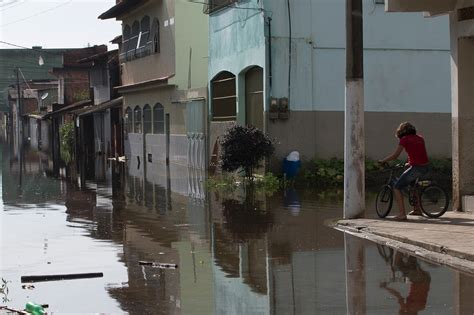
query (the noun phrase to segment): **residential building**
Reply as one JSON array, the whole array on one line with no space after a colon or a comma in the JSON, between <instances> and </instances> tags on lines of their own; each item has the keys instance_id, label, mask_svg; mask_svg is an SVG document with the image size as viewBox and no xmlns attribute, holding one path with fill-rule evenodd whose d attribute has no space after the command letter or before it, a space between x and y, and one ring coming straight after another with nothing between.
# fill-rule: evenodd
<instances>
[{"instance_id":1,"label":"residential building","mask_svg":"<svg viewBox=\"0 0 474 315\"><path fill-rule=\"evenodd\" d=\"M453 208L457 210L474 211L474 157L473 150L474 144L472 118L474 114L473 101L474 64L472 56L474 52L474 0L450 0L440 1L426 0L422 1L418 0L409 1L405 0L386 0L386 8L387 12L402 12L404 16L416 14L420 16L422 11L427 21L442 19L449 20L449 33L444 32L435 36L450 43L451 77L451 82L446 83L445 86L451 87L452 96L450 102L452 110L451 120L452 126L453 191ZM417 32L416 27L409 25L402 25L409 32Z\"/></svg>"},{"instance_id":2,"label":"residential building","mask_svg":"<svg viewBox=\"0 0 474 315\"><path fill-rule=\"evenodd\" d=\"M16 125L19 121L20 126L23 130L23 141L27 141L32 148L42 150L47 152L50 148L51 130L49 122L43 119L44 115L49 107L51 110L53 102L57 102L57 90L58 82L53 80L33 81L23 81L19 86L15 85L10 86L8 90L8 100L7 105L11 110L12 124L13 130L16 130ZM20 91L20 102L18 103L18 91ZM20 104L20 110L18 112L17 103Z\"/></svg>"},{"instance_id":3,"label":"residential building","mask_svg":"<svg viewBox=\"0 0 474 315\"><path fill-rule=\"evenodd\" d=\"M50 73L57 78L58 84L58 99L56 104L53 104L52 110L45 114L43 118L51 120L51 133L52 137L51 141L53 160L56 164L55 171L59 171L59 165L61 160L60 149L60 131L62 126L66 123L73 123L77 128L77 116L76 111L88 106L92 105L92 101L89 78L89 70L92 66L92 61L86 62L78 62L81 60L107 51L107 45L102 45L77 49L72 49L63 53L63 63L61 67L55 67L50 69ZM76 147L74 151L70 153L73 154L78 151ZM76 163L79 160L75 159Z\"/></svg>"},{"instance_id":4,"label":"residential building","mask_svg":"<svg viewBox=\"0 0 474 315\"><path fill-rule=\"evenodd\" d=\"M84 163L84 170L80 173L93 174L95 180L106 179L106 159L113 157L117 158L123 155L123 125L122 121L123 113L122 109L123 103L123 98L119 96L117 92L114 88L120 86L120 78L118 56L119 58L118 50L113 50L100 53L86 58L79 61L79 63L88 63L92 65L89 70L90 86L93 102L90 106L74 111L79 121L77 128L76 140L78 144L77 148Z\"/></svg>"},{"instance_id":5,"label":"residential building","mask_svg":"<svg viewBox=\"0 0 474 315\"><path fill-rule=\"evenodd\" d=\"M185 177L187 165L197 168L204 168L206 135L208 29L208 17L202 14L202 5L183 0L143 1L122 0L98 17L102 19L116 18L122 22L122 40L119 58L122 77L122 85L116 89L123 97L123 104L125 128L125 153L129 160L129 168L132 175L142 178L146 175L149 180L159 182L160 165L169 163L170 167L179 172ZM187 182L182 182L181 186L187 193Z\"/></svg>"},{"instance_id":6,"label":"residential building","mask_svg":"<svg viewBox=\"0 0 474 315\"><path fill-rule=\"evenodd\" d=\"M344 149L345 45L345 0L305 0L291 1L275 0L251 1L210 0L209 5L209 30L210 150L217 153L218 139L230 123L250 124L262 129L276 139L276 168L280 166L281 159L293 150L299 151L303 159L343 157ZM376 159L392 152L397 144L393 134L401 121L412 121L426 137L429 153L434 157L447 157L451 156L449 63L448 18L422 19L419 14L405 15L384 13L383 1L364 1L364 31L366 150L368 157Z\"/></svg>"},{"instance_id":7,"label":"residential building","mask_svg":"<svg viewBox=\"0 0 474 315\"><path fill-rule=\"evenodd\" d=\"M48 71L53 67L61 67L63 63L62 54L69 49L44 49L40 46L34 46L30 49L22 49L18 48L12 49L0 49L0 115L6 127L7 122L14 122L10 116L12 108L8 107L8 94L9 86L14 85L18 82L22 84L26 81L38 81L51 80L56 79Z\"/></svg>"}]
</instances>

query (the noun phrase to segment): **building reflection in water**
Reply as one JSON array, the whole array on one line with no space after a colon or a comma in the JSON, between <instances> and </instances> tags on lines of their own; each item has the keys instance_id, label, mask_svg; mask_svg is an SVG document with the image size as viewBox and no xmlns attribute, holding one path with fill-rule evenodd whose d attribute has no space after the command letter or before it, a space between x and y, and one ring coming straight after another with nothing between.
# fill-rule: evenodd
<instances>
[{"instance_id":1,"label":"building reflection in water","mask_svg":"<svg viewBox=\"0 0 474 315\"><path fill-rule=\"evenodd\" d=\"M205 192L205 172L177 165L138 165L137 161L119 163L97 158L92 169L78 172L80 181L68 182L50 177L53 167L48 155L25 149L24 154L10 155L10 148L3 146L3 174L2 178L4 203L15 205L49 203L65 203L68 226L101 243L104 249L110 246L122 248L116 262L127 267L121 283L103 283L109 296L118 302L122 310L134 314L160 313L239 314L254 313L277 314L352 313L393 313L400 310L413 312L428 311L446 313L471 314L474 310L472 295L474 288L474 279L461 273L438 267L408 256L392 253L383 246L384 251L370 243L347 236L323 224L340 214L340 203L315 198L313 193L290 191L278 193L270 197L260 194L250 196L237 192L232 195L224 195L218 192ZM178 269L161 269L139 266L141 260L178 264ZM45 252L51 240L44 239ZM101 262L110 268L114 262Z\"/></svg>"}]
</instances>

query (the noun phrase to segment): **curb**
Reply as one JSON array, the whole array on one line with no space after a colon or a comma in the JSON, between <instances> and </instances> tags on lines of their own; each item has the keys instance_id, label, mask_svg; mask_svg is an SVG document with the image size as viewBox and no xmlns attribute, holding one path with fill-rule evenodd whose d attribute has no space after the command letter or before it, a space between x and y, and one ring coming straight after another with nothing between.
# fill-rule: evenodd
<instances>
[{"instance_id":1,"label":"curb","mask_svg":"<svg viewBox=\"0 0 474 315\"><path fill-rule=\"evenodd\" d=\"M346 222L341 223L337 222L333 227L335 229L353 236L368 240L381 245L387 246L408 254L429 262L450 267L474 277L474 255L464 253L435 244L415 241L407 238L394 236L390 234L381 232L374 231L366 226L362 225L353 224Z\"/></svg>"}]
</instances>

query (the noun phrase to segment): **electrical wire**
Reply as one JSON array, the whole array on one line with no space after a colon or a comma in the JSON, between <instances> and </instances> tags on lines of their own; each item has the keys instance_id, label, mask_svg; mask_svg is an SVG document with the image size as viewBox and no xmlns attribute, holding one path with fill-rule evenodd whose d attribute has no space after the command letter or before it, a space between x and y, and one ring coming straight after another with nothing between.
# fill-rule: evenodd
<instances>
[{"instance_id":1,"label":"electrical wire","mask_svg":"<svg viewBox=\"0 0 474 315\"><path fill-rule=\"evenodd\" d=\"M68 4L72 2L74 0L69 0L64 3L62 3L54 7L41 11L37 13L15 21L9 22L5 24L0 25L1 28L21 22L37 16L44 14L59 8Z\"/></svg>"},{"instance_id":2,"label":"electrical wire","mask_svg":"<svg viewBox=\"0 0 474 315\"><path fill-rule=\"evenodd\" d=\"M27 82L23 73L21 70L21 68L18 68L18 70L20 73L24 81L30 90L31 90L31 88Z\"/></svg>"},{"instance_id":3,"label":"electrical wire","mask_svg":"<svg viewBox=\"0 0 474 315\"><path fill-rule=\"evenodd\" d=\"M6 5L5 4L5 9L0 10L0 12L4 12L8 10L21 5L26 3L29 0L25 0L23 1L16 1L10 5ZM0 6L0 8L3 8L4 6Z\"/></svg>"},{"instance_id":4,"label":"electrical wire","mask_svg":"<svg viewBox=\"0 0 474 315\"><path fill-rule=\"evenodd\" d=\"M56 55L56 56L61 55L65 52L60 49L53 49L45 50L47 49L33 48L27 47L12 43L0 40L0 44L4 44L10 46L25 49L35 51L39 53L43 53L47 54ZM53 52L49 50L57 50L59 51L57 52ZM66 50L68 49L63 49Z\"/></svg>"}]
</instances>

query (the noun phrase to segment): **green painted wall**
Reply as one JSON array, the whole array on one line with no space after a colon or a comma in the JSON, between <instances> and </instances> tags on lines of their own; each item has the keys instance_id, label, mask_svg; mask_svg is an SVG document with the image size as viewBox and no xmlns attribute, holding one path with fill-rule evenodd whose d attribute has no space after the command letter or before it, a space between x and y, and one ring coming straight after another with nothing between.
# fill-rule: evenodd
<instances>
[{"instance_id":1,"label":"green painted wall","mask_svg":"<svg viewBox=\"0 0 474 315\"><path fill-rule=\"evenodd\" d=\"M19 67L27 80L56 79L47 73L52 67L62 67L63 61L62 54L65 50L51 49L40 50L24 49L0 49L0 111L6 111L8 110L6 102L7 96L5 89L10 85L16 84L16 69ZM44 61L44 65L40 66L39 61L40 55Z\"/></svg>"},{"instance_id":2,"label":"green painted wall","mask_svg":"<svg viewBox=\"0 0 474 315\"><path fill-rule=\"evenodd\" d=\"M176 57L176 74L172 83L178 85L178 90L183 90L188 89L188 85L189 71L191 71L191 89L206 87L207 83L208 55L208 40L209 36L208 15L203 14L203 5L198 3L193 3L186 0L175 0L175 25ZM192 48L191 68L190 65L190 50Z\"/></svg>"}]
</instances>

